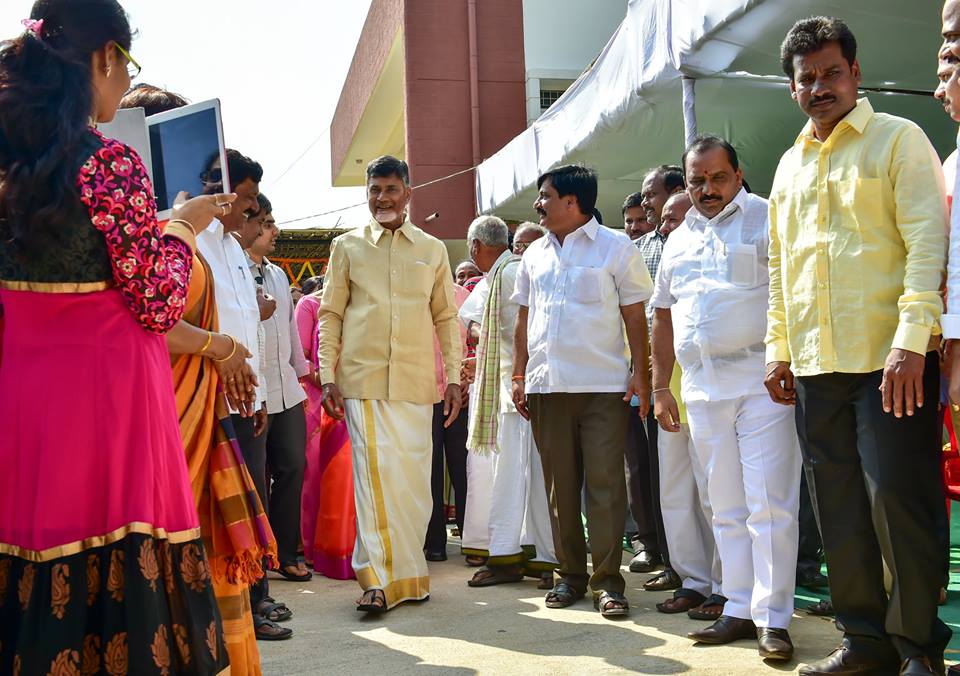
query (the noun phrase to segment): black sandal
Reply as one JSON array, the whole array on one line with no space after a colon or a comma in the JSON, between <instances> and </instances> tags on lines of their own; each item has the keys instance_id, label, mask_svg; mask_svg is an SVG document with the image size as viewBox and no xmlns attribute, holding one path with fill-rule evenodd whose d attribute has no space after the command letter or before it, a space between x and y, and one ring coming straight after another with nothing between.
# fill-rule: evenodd
<instances>
[{"instance_id":1,"label":"black sandal","mask_svg":"<svg viewBox=\"0 0 960 676\"><path fill-rule=\"evenodd\" d=\"M291 567L297 568L297 563L281 563L278 569L274 571L289 581L302 582L310 581L312 578L312 573L309 571L303 574L294 574L287 571L286 568Z\"/></svg>"},{"instance_id":2,"label":"black sandal","mask_svg":"<svg viewBox=\"0 0 960 676\"><path fill-rule=\"evenodd\" d=\"M291 610L283 603L278 603L271 597L265 597L257 606L253 611L255 615L259 615L272 622L284 622L290 620L293 614Z\"/></svg>"},{"instance_id":3,"label":"black sandal","mask_svg":"<svg viewBox=\"0 0 960 676\"><path fill-rule=\"evenodd\" d=\"M625 596L621 593L613 591L604 591L594 598L594 608L599 611L604 618L623 617L629 614L629 603Z\"/></svg>"},{"instance_id":4,"label":"black sandal","mask_svg":"<svg viewBox=\"0 0 960 676\"><path fill-rule=\"evenodd\" d=\"M290 639L293 633L291 629L283 627L261 615L253 615L256 640L276 641Z\"/></svg>"},{"instance_id":5,"label":"black sandal","mask_svg":"<svg viewBox=\"0 0 960 676\"><path fill-rule=\"evenodd\" d=\"M382 589L373 589L364 592L364 598L369 594L373 593L372 603L363 603L363 596L357 603L357 611L373 614L379 614L388 611L385 595Z\"/></svg>"},{"instance_id":6,"label":"black sandal","mask_svg":"<svg viewBox=\"0 0 960 676\"><path fill-rule=\"evenodd\" d=\"M564 608L569 607L584 597L585 593L575 590L566 582L560 581L554 587L554 589L545 596L546 603L546 607L551 608Z\"/></svg>"}]
</instances>

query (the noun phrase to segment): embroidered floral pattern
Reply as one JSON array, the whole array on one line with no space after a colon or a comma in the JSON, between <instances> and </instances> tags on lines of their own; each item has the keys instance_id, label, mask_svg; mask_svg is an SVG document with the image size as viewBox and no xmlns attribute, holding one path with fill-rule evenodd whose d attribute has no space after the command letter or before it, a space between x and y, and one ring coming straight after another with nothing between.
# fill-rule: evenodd
<instances>
[{"instance_id":1,"label":"embroidered floral pattern","mask_svg":"<svg viewBox=\"0 0 960 676\"><path fill-rule=\"evenodd\" d=\"M80 676L80 657L78 651L67 649L59 653L53 662L47 676Z\"/></svg>"},{"instance_id":2,"label":"embroidered floral pattern","mask_svg":"<svg viewBox=\"0 0 960 676\"><path fill-rule=\"evenodd\" d=\"M141 545L138 560L141 573L146 580L148 580L152 591L157 591L157 581L160 575L159 567L152 540L145 540Z\"/></svg>"},{"instance_id":3,"label":"embroidered floral pattern","mask_svg":"<svg viewBox=\"0 0 960 676\"><path fill-rule=\"evenodd\" d=\"M207 583L209 576L205 559L199 548L193 544L189 544L184 547L182 559L180 564L181 574L184 580L195 592L202 592Z\"/></svg>"},{"instance_id":4,"label":"embroidered floral pattern","mask_svg":"<svg viewBox=\"0 0 960 676\"><path fill-rule=\"evenodd\" d=\"M99 636L92 634L88 634L84 639L82 655L81 670L82 676L90 676L99 672L101 659L100 652L101 641Z\"/></svg>"},{"instance_id":5,"label":"embroidered floral pattern","mask_svg":"<svg viewBox=\"0 0 960 676\"><path fill-rule=\"evenodd\" d=\"M51 582L51 608L53 616L62 620L64 616L66 608L70 598L69 568L66 563L58 563L53 566Z\"/></svg>"},{"instance_id":6,"label":"embroidered floral pattern","mask_svg":"<svg viewBox=\"0 0 960 676\"><path fill-rule=\"evenodd\" d=\"M218 644L219 646L216 623L212 621L207 628L206 637L206 642L211 655L215 661L218 659Z\"/></svg>"},{"instance_id":7,"label":"embroidered floral pattern","mask_svg":"<svg viewBox=\"0 0 960 676\"><path fill-rule=\"evenodd\" d=\"M169 543L165 540L160 543L159 547L164 579L165 589L168 595L173 593L175 586L174 580L175 568L173 561L173 552Z\"/></svg>"},{"instance_id":8,"label":"embroidered floral pattern","mask_svg":"<svg viewBox=\"0 0 960 676\"><path fill-rule=\"evenodd\" d=\"M87 588L87 605L91 607L100 591L101 583L99 565L99 560L98 556L94 554L90 554L87 558L86 570Z\"/></svg>"},{"instance_id":9,"label":"embroidered floral pattern","mask_svg":"<svg viewBox=\"0 0 960 676\"><path fill-rule=\"evenodd\" d=\"M151 647L151 651L154 662L159 669L162 676L168 676L170 665L169 637L166 625L161 625L155 634Z\"/></svg>"},{"instance_id":10,"label":"embroidered floral pattern","mask_svg":"<svg viewBox=\"0 0 960 676\"><path fill-rule=\"evenodd\" d=\"M26 610L32 594L36 570L33 564L28 564L23 570L19 583L18 590L19 600L22 608Z\"/></svg>"},{"instance_id":11,"label":"embroidered floral pattern","mask_svg":"<svg viewBox=\"0 0 960 676\"><path fill-rule=\"evenodd\" d=\"M107 583L107 587L113 599L118 602L123 602L124 596L124 552L118 549L112 550Z\"/></svg>"},{"instance_id":12,"label":"embroidered floral pattern","mask_svg":"<svg viewBox=\"0 0 960 676\"><path fill-rule=\"evenodd\" d=\"M107 672L110 676L126 676L128 669L128 659L127 634L123 632L114 636L107 645L104 655L104 665Z\"/></svg>"},{"instance_id":13,"label":"embroidered floral pattern","mask_svg":"<svg viewBox=\"0 0 960 676\"><path fill-rule=\"evenodd\" d=\"M95 228L103 233L113 265L113 275L130 309L145 328L159 334L167 331L182 317L190 278L193 252L181 239L162 236L156 217L156 208L152 190L146 170L136 152L119 142L101 137L103 145L83 166L78 177L78 189Z\"/></svg>"},{"instance_id":14,"label":"embroidered floral pattern","mask_svg":"<svg viewBox=\"0 0 960 676\"><path fill-rule=\"evenodd\" d=\"M185 666L189 664L191 657L190 653L189 636L186 628L178 624L174 624L173 631L176 642L177 649L182 662Z\"/></svg>"}]
</instances>

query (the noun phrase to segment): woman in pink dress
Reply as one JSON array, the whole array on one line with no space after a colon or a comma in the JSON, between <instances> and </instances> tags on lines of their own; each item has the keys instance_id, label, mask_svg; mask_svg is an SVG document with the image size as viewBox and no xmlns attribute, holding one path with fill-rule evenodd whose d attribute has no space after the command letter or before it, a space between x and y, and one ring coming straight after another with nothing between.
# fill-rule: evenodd
<instances>
[{"instance_id":1,"label":"woman in pink dress","mask_svg":"<svg viewBox=\"0 0 960 676\"><path fill-rule=\"evenodd\" d=\"M131 33L124 11L114 0L38 0L23 35L0 45L0 300L5 318L0 366L0 468L0 674L157 673L217 674L227 668L227 657L181 443L165 334L184 312L196 230L228 210L231 197L202 197L185 204L163 234L158 226L151 185L138 155L122 144L102 137L87 124L112 119L121 97L139 68L130 55Z\"/></svg>"},{"instance_id":2,"label":"woman in pink dress","mask_svg":"<svg viewBox=\"0 0 960 676\"><path fill-rule=\"evenodd\" d=\"M313 368L313 373L307 383L307 464L302 495L301 526L306 560L311 561L315 571L330 578L345 580L355 578L351 563L356 534L356 516L353 489L351 448L345 421L337 421L326 414L321 405L322 395L318 379L318 344L317 321L320 299L319 291L301 297L296 309L296 317L305 354Z\"/></svg>"}]
</instances>

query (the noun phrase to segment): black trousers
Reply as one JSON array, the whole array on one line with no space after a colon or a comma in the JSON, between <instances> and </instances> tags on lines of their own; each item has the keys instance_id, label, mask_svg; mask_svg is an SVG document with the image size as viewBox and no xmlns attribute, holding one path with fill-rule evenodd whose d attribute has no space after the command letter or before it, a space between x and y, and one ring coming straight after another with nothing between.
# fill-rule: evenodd
<instances>
[{"instance_id":1,"label":"black trousers","mask_svg":"<svg viewBox=\"0 0 960 676\"><path fill-rule=\"evenodd\" d=\"M937 601L943 575L943 557L938 525L943 524L945 505L940 476L939 379L938 355L933 351L926 356L923 382L925 406L912 416L899 418L883 412L880 391L882 371L863 374L834 373L797 378L797 421L805 468L812 481L831 584L831 596L845 644L876 655L892 656L894 647L900 659L925 654L938 659L953 632L937 617ZM889 598L884 587L882 562L886 562L894 578Z\"/></svg>"},{"instance_id":2,"label":"black trousers","mask_svg":"<svg viewBox=\"0 0 960 676\"><path fill-rule=\"evenodd\" d=\"M268 416L268 425L266 435L266 474L269 479L268 484L269 503L268 512L269 520L277 541L279 563L283 566L296 563L301 537L300 529L301 497L305 467L306 422L303 406L298 404L282 412Z\"/></svg>"},{"instance_id":3,"label":"black trousers","mask_svg":"<svg viewBox=\"0 0 960 676\"><path fill-rule=\"evenodd\" d=\"M644 550L661 556L666 565L669 559L660 503L659 462L657 442L657 430L658 424L651 408L645 429L642 419L637 415L637 409L631 407L628 431L624 456L629 509L638 529L636 541Z\"/></svg>"},{"instance_id":4,"label":"black trousers","mask_svg":"<svg viewBox=\"0 0 960 676\"><path fill-rule=\"evenodd\" d=\"M820 572L823 559L823 545L810 488L811 483L807 479L805 471L801 476L799 511L799 542L797 567L798 573L812 574Z\"/></svg>"},{"instance_id":5,"label":"black trousers","mask_svg":"<svg viewBox=\"0 0 960 676\"><path fill-rule=\"evenodd\" d=\"M255 437L253 418L244 418L237 414L232 414L231 418L237 438L245 463L257 490L258 495L265 508L268 504L266 482L266 433ZM255 610L258 603L269 595L269 587L266 573L264 576L250 587L251 605Z\"/></svg>"},{"instance_id":6,"label":"black trousers","mask_svg":"<svg viewBox=\"0 0 960 676\"><path fill-rule=\"evenodd\" d=\"M447 539L446 516L444 505L444 457L455 495L456 521L462 535L463 530L467 491L467 473L466 469L467 453L466 445L468 430L468 411L464 406L455 422L448 428L444 428L443 402L434 404L432 426L433 453L432 458L431 487L433 503L433 510L426 534L425 548L432 551L445 551Z\"/></svg>"}]
</instances>

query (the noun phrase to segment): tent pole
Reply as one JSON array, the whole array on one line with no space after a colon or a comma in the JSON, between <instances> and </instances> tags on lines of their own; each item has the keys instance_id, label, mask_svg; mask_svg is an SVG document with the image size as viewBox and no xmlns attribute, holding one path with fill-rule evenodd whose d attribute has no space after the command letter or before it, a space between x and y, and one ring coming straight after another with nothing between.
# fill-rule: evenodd
<instances>
[{"instance_id":1,"label":"tent pole","mask_svg":"<svg viewBox=\"0 0 960 676\"><path fill-rule=\"evenodd\" d=\"M682 99L685 142L685 147L689 146L698 133L695 103L695 79L687 76L682 76Z\"/></svg>"}]
</instances>

